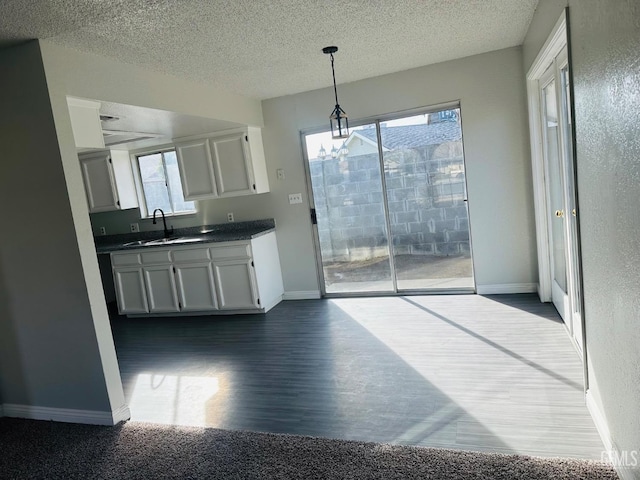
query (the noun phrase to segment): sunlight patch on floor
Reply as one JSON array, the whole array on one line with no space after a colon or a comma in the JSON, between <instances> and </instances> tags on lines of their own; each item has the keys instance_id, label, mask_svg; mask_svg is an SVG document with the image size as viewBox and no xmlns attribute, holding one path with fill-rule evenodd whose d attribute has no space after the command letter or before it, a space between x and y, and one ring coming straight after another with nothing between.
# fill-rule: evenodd
<instances>
[{"instance_id":1,"label":"sunlight patch on floor","mask_svg":"<svg viewBox=\"0 0 640 480\"><path fill-rule=\"evenodd\" d=\"M143 373L138 375L130 402L132 421L195 426L201 426L206 424L206 415L207 403L220 391L220 384L217 377L202 377L167 375L151 373Z\"/></svg>"},{"instance_id":2,"label":"sunlight patch on floor","mask_svg":"<svg viewBox=\"0 0 640 480\"><path fill-rule=\"evenodd\" d=\"M510 386L522 381L518 363L500 350L479 340L472 334L464 333L435 316L406 301L401 297L384 297L375 299L363 298L332 299L332 302L373 335L443 394L449 403L438 405L434 413L396 438L397 443L408 443L428 433L432 437L434 428L445 428L436 435L447 435L446 429L455 438L458 417L465 417L483 429L483 437L494 435L504 447L518 451L522 445L500 431L500 425L494 425L496 408L503 409L505 416L512 418L508 423L522 421L523 429L530 412L526 412L510 398ZM452 360L451 350L459 351L459 360ZM532 412L535 418L547 408L542 404L539 412ZM408 297L413 299L422 297Z\"/></svg>"}]
</instances>

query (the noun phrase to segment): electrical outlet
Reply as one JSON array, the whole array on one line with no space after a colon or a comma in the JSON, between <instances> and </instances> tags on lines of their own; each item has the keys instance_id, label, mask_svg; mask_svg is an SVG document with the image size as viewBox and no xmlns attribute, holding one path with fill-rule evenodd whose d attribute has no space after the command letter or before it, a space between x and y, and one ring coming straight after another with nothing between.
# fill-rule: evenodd
<instances>
[{"instance_id":1,"label":"electrical outlet","mask_svg":"<svg viewBox=\"0 0 640 480\"><path fill-rule=\"evenodd\" d=\"M301 204L302 202L302 194L300 193L297 193L293 194L289 194L289 203L292 204Z\"/></svg>"},{"instance_id":2,"label":"electrical outlet","mask_svg":"<svg viewBox=\"0 0 640 480\"><path fill-rule=\"evenodd\" d=\"M232 212L228 212L230 213L227 213L227 218L228 222L234 222L234 214Z\"/></svg>"},{"instance_id":3,"label":"electrical outlet","mask_svg":"<svg viewBox=\"0 0 640 480\"><path fill-rule=\"evenodd\" d=\"M280 168L281 169L277 169L277 178L280 180L284 180L285 178L285 174L284 169Z\"/></svg>"},{"instance_id":4,"label":"electrical outlet","mask_svg":"<svg viewBox=\"0 0 640 480\"><path fill-rule=\"evenodd\" d=\"M133 233L139 232L139 224L137 223L131 223L130 226L130 231Z\"/></svg>"},{"instance_id":5,"label":"electrical outlet","mask_svg":"<svg viewBox=\"0 0 640 480\"><path fill-rule=\"evenodd\" d=\"M99 230L100 231L100 235L106 235L106 228L104 227L100 227Z\"/></svg>"}]
</instances>

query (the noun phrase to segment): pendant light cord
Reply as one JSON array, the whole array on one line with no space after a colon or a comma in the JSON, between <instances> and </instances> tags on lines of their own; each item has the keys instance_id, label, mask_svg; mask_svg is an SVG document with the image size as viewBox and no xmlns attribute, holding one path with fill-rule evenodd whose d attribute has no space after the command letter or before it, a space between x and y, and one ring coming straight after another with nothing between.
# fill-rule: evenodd
<instances>
[{"instance_id":1,"label":"pendant light cord","mask_svg":"<svg viewBox=\"0 0 640 480\"><path fill-rule=\"evenodd\" d=\"M336 103L337 106L338 104L337 90L336 83L334 66L334 58L333 53L330 54L332 70L333 80L334 92Z\"/></svg>"}]
</instances>

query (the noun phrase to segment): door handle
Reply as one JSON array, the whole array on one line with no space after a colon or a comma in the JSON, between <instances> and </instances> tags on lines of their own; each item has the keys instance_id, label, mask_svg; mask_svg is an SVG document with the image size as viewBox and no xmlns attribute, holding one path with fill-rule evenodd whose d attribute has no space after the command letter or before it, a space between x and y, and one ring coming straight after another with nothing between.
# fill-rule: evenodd
<instances>
[{"instance_id":1,"label":"door handle","mask_svg":"<svg viewBox=\"0 0 640 480\"><path fill-rule=\"evenodd\" d=\"M564 211L562 210L556 210L555 212L555 216L560 218L564 217Z\"/></svg>"},{"instance_id":2,"label":"door handle","mask_svg":"<svg viewBox=\"0 0 640 480\"><path fill-rule=\"evenodd\" d=\"M572 210L572 214L575 218L577 215L577 213L575 208L573 209Z\"/></svg>"}]
</instances>

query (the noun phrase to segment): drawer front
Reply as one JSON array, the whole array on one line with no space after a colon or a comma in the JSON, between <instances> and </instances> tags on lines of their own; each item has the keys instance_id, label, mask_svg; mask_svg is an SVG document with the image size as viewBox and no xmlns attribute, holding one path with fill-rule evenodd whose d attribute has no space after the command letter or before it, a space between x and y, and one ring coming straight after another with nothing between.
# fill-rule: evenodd
<instances>
[{"instance_id":1,"label":"drawer front","mask_svg":"<svg viewBox=\"0 0 640 480\"><path fill-rule=\"evenodd\" d=\"M111 258L112 266L132 266L141 264L140 253L112 253Z\"/></svg>"},{"instance_id":2,"label":"drawer front","mask_svg":"<svg viewBox=\"0 0 640 480\"><path fill-rule=\"evenodd\" d=\"M219 259L238 258L246 258L251 257L251 250L250 243L248 242L246 243L239 244L214 247L210 247L211 254L211 258L215 260Z\"/></svg>"},{"instance_id":3,"label":"drawer front","mask_svg":"<svg viewBox=\"0 0 640 480\"><path fill-rule=\"evenodd\" d=\"M178 262L193 262L206 261L210 259L209 252L209 248L200 248L196 249L174 250L172 252L173 261Z\"/></svg>"},{"instance_id":4,"label":"drawer front","mask_svg":"<svg viewBox=\"0 0 640 480\"><path fill-rule=\"evenodd\" d=\"M159 249L154 249L147 252L142 252L141 255L142 262L144 265L155 264L164 264L171 263L170 250L166 249L158 250Z\"/></svg>"}]
</instances>

